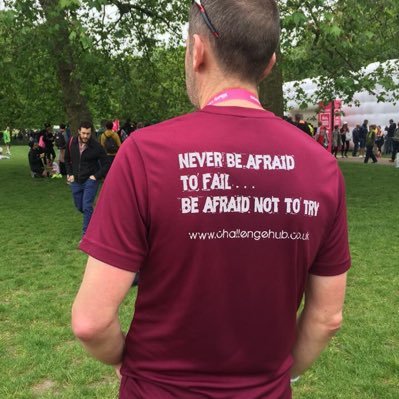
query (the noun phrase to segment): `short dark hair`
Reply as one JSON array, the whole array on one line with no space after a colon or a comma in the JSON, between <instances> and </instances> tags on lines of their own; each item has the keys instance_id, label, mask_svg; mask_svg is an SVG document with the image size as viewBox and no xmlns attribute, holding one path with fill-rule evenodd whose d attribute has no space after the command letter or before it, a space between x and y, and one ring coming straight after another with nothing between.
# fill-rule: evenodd
<instances>
[{"instance_id":1,"label":"short dark hair","mask_svg":"<svg viewBox=\"0 0 399 399\"><path fill-rule=\"evenodd\" d=\"M81 123L80 121L79 127L79 131L82 128L88 129L92 129L93 131L92 123L88 121L82 121Z\"/></svg>"},{"instance_id":2,"label":"short dark hair","mask_svg":"<svg viewBox=\"0 0 399 399\"><path fill-rule=\"evenodd\" d=\"M60 124L60 129L64 129L62 130L66 129L66 125L64 124Z\"/></svg>"},{"instance_id":3,"label":"short dark hair","mask_svg":"<svg viewBox=\"0 0 399 399\"><path fill-rule=\"evenodd\" d=\"M296 115L295 113L295 117L294 115L296 121L299 121L303 119L303 115L298 113Z\"/></svg>"},{"instance_id":4,"label":"short dark hair","mask_svg":"<svg viewBox=\"0 0 399 399\"><path fill-rule=\"evenodd\" d=\"M212 23L218 32L220 37L214 37L201 16L197 5L193 2L189 17L189 35L199 34L208 38L220 66L224 72L250 83L258 83L261 79L262 75L278 45L280 33L280 21L278 8L275 0L201 0Z\"/></svg>"},{"instance_id":5,"label":"short dark hair","mask_svg":"<svg viewBox=\"0 0 399 399\"><path fill-rule=\"evenodd\" d=\"M113 122L111 121L107 121L105 124L106 129L111 130L113 127Z\"/></svg>"}]
</instances>

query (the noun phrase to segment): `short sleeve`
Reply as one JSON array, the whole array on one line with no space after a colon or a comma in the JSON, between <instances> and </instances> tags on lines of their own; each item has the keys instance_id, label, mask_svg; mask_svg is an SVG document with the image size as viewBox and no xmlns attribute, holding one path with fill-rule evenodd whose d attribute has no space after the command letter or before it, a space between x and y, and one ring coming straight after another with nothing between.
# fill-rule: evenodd
<instances>
[{"instance_id":1,"label":"short sleeve","mask_svg":"<svg viewBox=\"0 0 399 399\"><path fill-rule=\"evenodd\" d=\"M147 254L148 246L147 240L148 222L148 193L147 180L143 161L137 145L132 134L121 147L105 180L87 231L80 245L80 249L89 255L105 263L129 271L138 272Z\"/></svg>"},{"instance_id":2,"label":"short sleeve","mask_svg":"<svg viewBox=\"0 0 399 399\"><path fill-rule=\"evenodd\" d=\"M346 205L345 187L343 177L341 172L338 168L337 173L337 205L335 214L331 224L324 237L315 260L309 271L312 274L322 276L332 276L345 273L350 267L350 255L348 239L348 231Z\"/></svg>"}]
</instances>

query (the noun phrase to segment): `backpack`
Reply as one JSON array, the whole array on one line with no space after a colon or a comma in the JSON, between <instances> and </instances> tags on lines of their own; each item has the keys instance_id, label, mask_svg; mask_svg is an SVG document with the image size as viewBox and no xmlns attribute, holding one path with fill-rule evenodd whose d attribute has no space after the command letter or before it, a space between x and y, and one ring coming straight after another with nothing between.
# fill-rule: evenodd
<instances>
[{"instance_id":1,"label":"backpack","mask_svg":"<svg viewBox=\"0 0 399 399\"><path fill-rule=\"evenodd\" d=\"M117 150L118 152L118 147L115 141L112 136L107 136L105 135L104 147L107 153L112 154L116 154Z\"/></svg>"},{"instance_id":2,"label":"backpack","mask_svg":"<svg viewBox=\"0 0 399 399\"><path fill-rule=\"evenodd\" d=\"M66 147L66 141L63 133L62 132L58 132L56 135L55 140L55 145L56 145L58 149L65 149Z\"/></svg>"}]
</instances>

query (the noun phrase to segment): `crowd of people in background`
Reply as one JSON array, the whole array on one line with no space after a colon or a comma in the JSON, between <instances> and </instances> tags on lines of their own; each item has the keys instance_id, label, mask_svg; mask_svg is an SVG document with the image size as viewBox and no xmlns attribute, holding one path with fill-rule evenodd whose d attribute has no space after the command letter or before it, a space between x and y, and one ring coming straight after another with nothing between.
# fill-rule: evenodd
<instances>
[{"instance_id":1,"label":"crowd of people in background","mask_svg":"<svg viewBox=\"0 0 399 399\"><path fill-rule=\"evenodd\" d=\"M377 163L379 158L386 154L390 156L389 162L394 162L399 151L399 121L397 125L391 118L388 125L383 130L381 126L374 124L369 124L369 120L364 120L363 124L357 124L351 132L347 122L343 122L342 126L337 125L333 128L331 136L331 143L326 127L320 124L316 128L309 122L305 121L301 114L296 114L294 119L287 117L285 119L313 138L326 149L331 149L331 153L337 158L339 153L342 158L347 158L352 146L351 156L354 157L364 158L364 163L368 163L370 158L373 163Z\"/></svg>"},{"instance_id":2,"label":"crowd of people in background","mask_svg":"<svg viewBox=\"0 0 399 399\"><path fill-rule=\"evenodd\" d=\"M35 178L61 178L65 175L67 183L70 187L75 207L83 216L82 237L85 233L93 212L93 205L99 186L99 182L105 178L114 159L120 147L133 131L145 125L141 123L133 124L128 120L120 128L116 121L104 121L103 126L96 132L91 123L84 121L80 123L77 135L71 135L70 129L64 124L60 124L59 129L53 129L51 125L47 123L42 130L29 132L29 152L28 156L31 175ZM55 148L58 149L58 163L56 153Z\"/></svg>"},{"instance_id":3,"label":"crowd of people in background","mask_svg":"<svg viewBox=\"0 0 399 399\"><path fill-rule=\"evenodd\" d=\"M67 175L67 168L65 162L65 156L67 148L70 144L73 136L69 127L65 124L60 124L59 128L55 129L47 122L41 130L32 130L23 132L23 137L28 140L28 144L30 148L28 155L29 164L32 177L39 178L47 177L58 178ZM131 133L137 129L144 127L144 123L140 122L136 124L128 120L120 127L116 129L113 121L104 121L102 125L94 134L95 138L105 150L109 164L111 164L122 143L128 138ZM58 163L56 160L57 157L55 149L58 149ZM8 152L10 147L7 147Z\"/></svg>"},{"instance_id":4,"label":"crowd of people in background","mask_svg":"<svg viewBox=\"0 0 399 399\"><path fill-rule=\"evenodd\" d=\"M348 156L363 158L365 164L371 159L374 164L384 155L389 157L389 162L394 162L399 149L399 121L397 125L392 119L384 129L380 125L370 124L366 119L362 124L358 124L350 131L348 123L344 122L341 126L335 126L330 137L326 127L320 124L316 127L311 123L305 120L301 114L296 114L294 119L285 116L285 119L313 138L326 149L330 149L332 154L337 158L340 154L341 158L348 158ZM72 136L70 129L66 124L60 124L56 130L47 122L41 130L22 130L14 132L8 127L0 133L0 143L4 145L4 148L0 146L0 159L11 159L11 139L18 141L28 140L30 149L28 157L32 177L47 177L58 178L66 175L65 152L67 145ZM128 119L121 127L117 126L111 121L104 121L99 129L93 133L106 152L109 163L112 164L114 158L121 145L134 130L144 127L143 122L133 123ZM58 149L58 163L56 159L56 152L54 148Z\"/></svg>"}]
</instances>

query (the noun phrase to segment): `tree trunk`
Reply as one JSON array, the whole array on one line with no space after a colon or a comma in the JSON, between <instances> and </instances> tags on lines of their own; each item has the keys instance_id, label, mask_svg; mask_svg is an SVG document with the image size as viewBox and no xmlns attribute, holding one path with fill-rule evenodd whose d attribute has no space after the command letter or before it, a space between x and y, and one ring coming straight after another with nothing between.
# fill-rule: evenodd
<instances>
[{"instance_id":1,"label":"tree trunk","mask_svg":"<svg viewBox=\"0 0 399 399\"><path fill-rule=\"evenodd\" d=\"M263 106L268 110L274 113L278 116L283 117L284 113L283 83L283 79L281 65L281 55L280 48L276 51L277 57L277 62L269 76L261 82L260 87L260 99Z\"/></svg>"},{"instance_id":2,"label":"tree trunk","mask_svg":"<svg viewBox=\"0 0 399 399\"><path fill-rule=\"evenodd\" d=\"M86 98L81 94L82 88L81 81L77 75L76 60L76 56L69 39L70 32L64 9L60 8L58 0L39 0L45 15L49 41L49 49L54 58L59 82L62 90L65 111L68 118L68 123L73 134L76 134L80 121L85 121L92 122L92 116L87 104Z\"/></svg>"}]
</instances>

